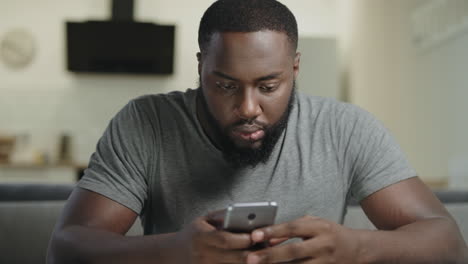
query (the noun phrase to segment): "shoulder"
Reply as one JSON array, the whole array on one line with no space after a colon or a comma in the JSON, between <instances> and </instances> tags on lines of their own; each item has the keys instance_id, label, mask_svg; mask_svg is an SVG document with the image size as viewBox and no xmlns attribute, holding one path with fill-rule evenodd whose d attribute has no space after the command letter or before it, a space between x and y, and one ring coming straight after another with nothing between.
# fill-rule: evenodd
<instances>
[{"instance_id":1,"label":"shoulder","mask_svg":"<svg viewBox=\"0 0 468 264\"><path fill-rule=\"evenodd\" d=\"M346 122L355 121L359 119L366 119L373 118L369 112L358 106L350 103L337 100L338 99L317 96L313 96L305 94L298 92L296 96L297 104L297 110L300 116L307 116L328 121L342 122Z\"/></svg>"},{"instance_id":2,"label":"shoulder","mask_svg":"<svg viewBox=\"0 0 468 264\"><path fill-rule=\"evenodd\" d=\"M309 127L313 129L317 132L321 131L323 133L333 135L340 138L347 138L352 136L361 135L364 137L370 133L385 133L386 129L382 123L374 115L362 108L351 103L344 102L331 98L327 98L308 95L297 93L297 109L295 110L297 114L297 121L301 123L301 127Z\"/></svg>"},{"instance_id":3,"label":"shoulder","mask_svg":"<svg viewBox=\"0 0 468 264\"><path fill-rule=\"evenodd\" d=\"M174 91L167 93L144 95L131 100L126 107L131 109L141 114L145 114L154 117L166 112L190 111L190 106L196 95L196 90L189 89L185 92L179 91Z\"/></svg>"},{"instance_id":4,"label":"shoulder","mask_svg":"<svg viewBox=\"0 0 468 264\"><path fill-rule=\"evenodd\" d=\"M187 103L190 98L194 96L196 91L189 88L186 92L180 91L172 91L168 93L153 94L143 95L133 99L130 102L130 104L134 104L140 107L147 107L156 105L161 104L183 104Z\"/></svg>"}]
</instances>

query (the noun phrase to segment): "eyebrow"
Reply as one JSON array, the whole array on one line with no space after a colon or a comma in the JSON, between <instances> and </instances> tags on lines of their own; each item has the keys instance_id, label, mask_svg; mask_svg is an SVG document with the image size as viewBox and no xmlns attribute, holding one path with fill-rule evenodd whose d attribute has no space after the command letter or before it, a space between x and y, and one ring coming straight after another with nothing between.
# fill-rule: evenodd
<instances>
[{"instance_id":1,"label":"eyebrow","mask_svg":"<svg viewBox=\"0 0 468 264\"><path fill-rule=\"evenodd\" d=\"M268 75L257 78L256 81L263 81L270 80L276 78L282 74L284 72L275 72ZM222 78L234 81L238 81L240 80L236 78L222 72L214 70L213 73L214 74Z\"/></svg>"}]
</instances>

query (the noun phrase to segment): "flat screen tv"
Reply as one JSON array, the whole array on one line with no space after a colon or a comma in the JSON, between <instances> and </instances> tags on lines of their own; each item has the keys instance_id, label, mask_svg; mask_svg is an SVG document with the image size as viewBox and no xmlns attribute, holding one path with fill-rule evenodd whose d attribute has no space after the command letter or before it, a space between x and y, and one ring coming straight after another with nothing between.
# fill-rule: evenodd
<instances>
[{"instance_id":1,"label":"flat screen tv","mask_svg":"<svg viewBox=\"0 0 468 264\"><path fill-rule=\"evenodd\" d=\"M174 40L175 26L161 25L151 23L128 21L112 21L105 21L67 22L66 27L67 69L72 72L107 73L155 74L169 74L173 73L174 46Z\"/></svg>"}]
</instances>

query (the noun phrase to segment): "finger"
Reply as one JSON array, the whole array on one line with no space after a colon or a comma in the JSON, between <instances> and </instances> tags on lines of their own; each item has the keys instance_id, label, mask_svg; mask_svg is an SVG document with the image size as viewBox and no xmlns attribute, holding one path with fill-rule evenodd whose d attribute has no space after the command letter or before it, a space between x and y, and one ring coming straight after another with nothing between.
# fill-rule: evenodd
<instances>
[{"instance_id":1,"label":"finger","mask_svg":"<svg viewBox=\"0 0 468 264\"><path fill-rule=\"evenodd\" d=\"M219 210L215 211L209 213L204 217L207 222L212 225L218 229L222 229L221 228L223 225L225 213L226 210L224 208L223 210Z\"/></svg>"},{"instance_id":2,"label":"finger","mask_svg":"<svg viewBox=\"0 0 468 264\"><path fill-rule=\"evenodd\" d=\"M251 253L249 254L247 263L251 264L262 263L278 263L291 262L296 263L296 261L300 261L298 263L302 263L301 261L305 261L309 262L313 259L315 260L322 256L326 256L326 252L332 252L334 248L330 243L324 239L320 238L314 238L301 242L286 244Z\"/></svg>"},{"instance_id":3,"label":"finger","mask_svg":"<svg viewBox=\"0 0 468 264\"><path fill-rule=\"evenodd\" d=\"M217 253L217 258L219 261L219 263L246 263L248 254L250 253L250 251L242 250L218 250Z\"/></svg>"},{"instance_id":4,"label":"finger","mask_svg":"<svg viewBox=\"0 0 468 264\"><path fill-rule=\"evenodd\" d=\"M305 259L299 260L295 260L286 262L274 263L277 264L319 264L328 263L326 262L325 262L309 258Z\"/></svg>"},{"instance_id":5,"label":"finger","mask_svg":"<svg viewBox=\"0 0 468 264\"><path fill-rule=\"evenodd\" d=\"M286 238L274 238L270 239L269 244L271 246L275 246L284 242L288 240L290 238L284 237Z\"/></svg>"},{"instance_id":6,"label":"finger","mask_svg":"<svg viewBox=\"0 0 468 264\"><path fill-rule=\"evenodd\" d=\"M225 231L213 231L202 234L207 244L220 249L236 250L249 248L252 244L252 242L249 234L245 233L232 233Z\"/></svg>"},{"instance_id":7,"label":"finger","mask_svg":"<svg viewBox=\"0 0 468 264\"><path fill-rule=\"evenodd\" d=\"M289 237L287 238L299 237L304 238L313 237L321 233L331 229L332 224L325 220L315 217L309 216L305 216L291 222L288 222L254 230L251 235L254 242L259 242L267 240L274 238L280 238Z\"/></svg>"},{"instance_id":8,"label":"finger","mask_svg":"<svg viewBox=\"0 0 468 264\"><path fill-rule=\"evenodd\" d=\"M307 253L307 248L304 242L299 242L297 243L292 243L278 246L269 248L264 250L254 252L248 255L247 262L248 264L271 263L278 263L294 261L303 259L309 257Z\"/></svg>"},{"instance_id":9,"label":"finger","mask_svg":"<svg viewBox=\"0 0 468 264\"><path fill-rule=\"evenodd\" d=\"M211 232L216 230L216 227L209 223L205 217L197 217L192 223L193 228L198 232L202 232L200 233L207 232Z\"/></svg>"},{"instance_id":10,"label":"finger","mask_svg":"<svg viewBox=\"0 0 468 264\"><path fill-rule=\"evenodd\" d=\"M328 260L327 260L323 258L307 258L302 260L289 262L284 263L284 264L288 263L287 264L291 263L298 264L316 264L331 263L335 263L335 262ZM339 261L338 263L340 263Z\"/></svg>"},{"instance_id":11,"label":"finger","mask_svg":"<svg viewBox=\"0 0 468 264\"><path fill-rule=\"evenodd\" d=\"M290 262L282 262L277 264L318 264L329 263L322 260L309 258L306 259L298 260L288 261Z\"/></svg>"}]
</instances>

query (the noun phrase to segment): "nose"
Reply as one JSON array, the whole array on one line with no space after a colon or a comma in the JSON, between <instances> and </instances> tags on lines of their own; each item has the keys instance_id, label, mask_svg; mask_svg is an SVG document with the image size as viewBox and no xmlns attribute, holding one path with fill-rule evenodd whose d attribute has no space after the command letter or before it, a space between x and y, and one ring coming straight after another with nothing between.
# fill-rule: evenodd
<instances>
[{"instance_id":1,"label":"nose","mask_svg":"<svg viewBox=\"0 0 468 264\"><path fill-rule=\"evenodd\" d=\"M239 99L236 110L238 117L245 120L254 120L262 113L262 109L256 94L254 90L253 89L245 88L243 92L239 94Z\"/></svg>"}]
</instances>

